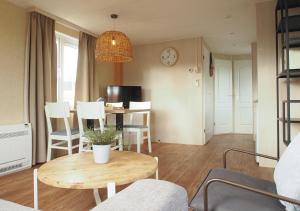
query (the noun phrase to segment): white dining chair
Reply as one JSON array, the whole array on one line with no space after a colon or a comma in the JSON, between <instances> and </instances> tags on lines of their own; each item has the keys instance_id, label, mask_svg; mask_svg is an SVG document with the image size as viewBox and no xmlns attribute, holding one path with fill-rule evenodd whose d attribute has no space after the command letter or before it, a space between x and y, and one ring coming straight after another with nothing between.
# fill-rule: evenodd
<instances>
[{"instance_id":1,"label":"white dining chair","mask_svg":"<svg viewBox=\"0 0 300 211\"><path fill-rule=\"evenodd\" d=\"M149 153L152 153L151 139L150 120L150 111L145 111L141 112L134 112L129 114L129 124L125 124L123 127L123 131L125 132L132 133L136 133L137 148L137 152L140 153L141 151L141 142L146 139L147 139L148 143L148 149ZM129 109L133 109L131 110L138 109L151 109L151 102L130 102L129 105ZM146 116L146 123L145 125L143 120L143 124L134 124L134 117L138 117L136 116L142 116L142 117ZM147 135L145 137L144 134L146 131Z\"/></svg>"},{"instance_id":2,"label":"white dining chair","mask_svg":"<svg viewBox=\"0 0 300 211\"><path fill-rule=\"evenodd\" d=\"M116 114L107 113L106 116L106 122L107 126L116 126ZM106 105L108 107L110 107L114 109L123 108L123 102L117 102L113 103L107 102Z\"/></svg>"},{"instance_id":3,"label":"white dining chair","mask_svg":"<svg viewBox=\"0 0 300 211\"><path fill-rule=\"evenodd\" d=\"M73 141L77 139L79 139L79 132L78 128L70 128L69 120L70 116L70 108L68 103L66 102L51 103L47 102L45 106L45 110L48 132L48 142L47 157L47 161L51 160L52 150L53 149L67 150L69 155L73 154L72 153L72 150L78 147L80 145L74 145L73 147ZM55 131L53 130L52 119L63 119L64 121L65 130L59 130ZM57 141L54 144L53 140Z\"/></svg>"},{"instance_id":4,"label":"white dining chair","mask_svg":"<svg viewBox=\"0 0 300 211\"><path fill-rule=\"evenodd\" d=\"M86 120L98 120L99 124L99 128L98 128L102 133L105 129L105 122L106 116L105 111L104 102L77 102L77 113L79 129L80 136L79 147L79 152L89 151L91 150L87 140L84 135L84 131L86 127L85 124ZM118 137L118 145L113 147L112 148L112 149L116 149L123 150L122 139L121 137Z\"/></svg>"}]
</instances>

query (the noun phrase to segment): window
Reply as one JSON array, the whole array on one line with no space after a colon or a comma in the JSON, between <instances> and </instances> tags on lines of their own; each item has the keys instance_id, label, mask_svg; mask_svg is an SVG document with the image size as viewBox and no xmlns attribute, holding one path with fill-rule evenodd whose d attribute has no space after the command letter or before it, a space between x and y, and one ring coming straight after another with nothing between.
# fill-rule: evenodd
<instances>
[{"instance_id":1,"label":"window","mask_svg":"<svg viewBox=\"0 0 300 211\"><path fill-rule=\"evenodd\" d=\"M72 109L74 107L75 87L76 75L77 71L78 49L78 39L73 38L62 33L56 32L57 55L57 96L58 102L68 102Z\"/></svg>"}]
</instances>

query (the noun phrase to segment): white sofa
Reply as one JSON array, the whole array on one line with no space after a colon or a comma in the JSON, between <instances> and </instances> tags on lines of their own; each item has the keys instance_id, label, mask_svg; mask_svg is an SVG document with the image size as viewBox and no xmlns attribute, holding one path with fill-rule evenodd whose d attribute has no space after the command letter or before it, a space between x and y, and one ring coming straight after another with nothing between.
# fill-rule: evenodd
<instances>
[{"instance_id":1,"label":"white sofa","mask_svg":"<svg viewBox=\"0 0 300 211\"><path fill-rule=\"evenodd\" d=\"M0 211L37 211L34 209L29 207L23 206L13 202L8 201L1 199L0 200Z\"/></svg>"},{"instance_id":2,"label":"white sofa","mask_svg":"<svg viewBox=\"0 0 300 211\"><path fill-rule=\"evenodd\" d=\"M103 210L112 211L172 211L188 211L188 201L187 194L186 190L182 187L170 182L160 180L148 179L139 180L110 198L101 203L90 211L105 211Z\"/></svg>"}]
</instances>

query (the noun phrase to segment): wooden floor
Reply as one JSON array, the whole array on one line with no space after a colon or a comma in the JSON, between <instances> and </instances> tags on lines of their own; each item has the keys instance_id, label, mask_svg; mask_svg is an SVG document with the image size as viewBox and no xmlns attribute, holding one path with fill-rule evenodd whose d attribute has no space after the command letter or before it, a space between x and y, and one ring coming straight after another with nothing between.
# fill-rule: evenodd
<instances>
[{"instance_id":1,"label":"wooden floor","mask_svg":"<svg viewBox=\"0 0 300 211\"><path fill-rule=\"evenodd\" d=\"M249 150L254 150L254 143L250 135L222 135L214 137L206 146L198 146L171 144L153 143L153 155L159 156L159 167L160 179L173 182L186 188L190 199L199 184L205 177L210 169L222 166L222 153L226 148L236 147ZM91 190L74 190L53 188L39 182L39 197L40 209L45 210L87 210L95 206L93 195ZM29 206L33 207L33 192L32 169L24 171L6 176L0 178L0 198L12 201ZM240 170L247 174L270 180L272 180L273 169L259 168L252 157L245 155L231 154L229 157L229 168ZM106 190L99 191L105 199ZM147 151L146 144L143 148L143 152ZM119 187L119 190L125 187Z\"/></svg>"}]
</instances>

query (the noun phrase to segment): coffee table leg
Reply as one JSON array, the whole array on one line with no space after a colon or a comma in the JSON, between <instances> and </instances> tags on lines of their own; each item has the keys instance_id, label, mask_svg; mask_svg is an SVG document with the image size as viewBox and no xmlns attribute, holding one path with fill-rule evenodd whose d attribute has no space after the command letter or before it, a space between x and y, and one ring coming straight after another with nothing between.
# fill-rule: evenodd
<instances>
[{"instance_id":1,"label":"coffee table leg","mask_svg":"<svg viewBox=\"0 0 300 211\"><path fill-rule=\"evenodd\" d=\"M156 172L155 177L157 181L159 178L158 166ZM154 157L156 160L158 163L158 157Z\"/></svg>"},{"instance_id":2,"label":"coffee table leg","mask_svg":"<svg viewBox=\"0 0 300 211\"><path fill-rule=\"evenodd\" d=\"M101 203L101 199L99 194L98 189L93 189L94 196L96 204L97 205Z\"/></svg>"},{"instance_id":3,"label":"coffee table leg","mask_svg":"<svg viewBox=\"0 0 300 211\"><path fill-rule=\"evenodd\" d=\"M33 174L34 190L34 209L38 210L38 170L36 169L34 169Z\"/></svg>"},{"instance_id":4,"label":"coffee table leg","mask_svg":"<svg viewBox=\"0 0 300 211\"><path fill-rule=\"evenodd\" d=\"M109 198L115 195L116 191L116 187L115 182L111 182L107 184L107 198Z\"/></svg>"}]
</instances>

